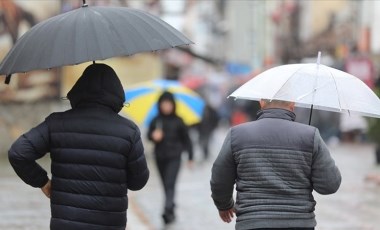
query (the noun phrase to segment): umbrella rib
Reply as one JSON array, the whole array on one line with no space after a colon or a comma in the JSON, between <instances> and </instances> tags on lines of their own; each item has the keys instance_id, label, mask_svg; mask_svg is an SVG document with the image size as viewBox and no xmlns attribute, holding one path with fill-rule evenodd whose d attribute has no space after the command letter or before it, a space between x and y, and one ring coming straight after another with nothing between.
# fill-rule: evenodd
<instances>
[{"instance_id":1,"label":"umbrella rib","mask_svg":"<svg viewBox=\"0 0 380 230\"><path fill-rule=\"evenodd\" d=\"M145 21L143 22L149 25L150 24L143 19L143 18L138 15L138 12L136 15L136 11L138 10L133 10L127 9L128 13L129 13L134 16L140 20ZM149 42L149 41L146 37L142 36L139 37L143 40L144 40L149 47L149 49L146 49L146 51L151 50L153 50L153 48ZM131 27L136 33L140 35L140 30L138 29L139 27L134 25L133 23L129 22L128 22ZM134 51L129 54L130 55L135 53L135 51Z\"/></svg>"},{"instance_id":2,"label":"umbrella rib","mask_svg":"<svg viewBox=\"0 0 380 230\"><path fill-rule=\"evenodd\" d=\"M189 42L186 44L194 44L194 43L183 35L184 34L178 33L174 33L174 32L176 29L168 23L164 21L162 21L162 25L165 26L166 29L173 32L172 35L174 35L179 41L183 40L184 37ZM151 28L155 30L164 38L165 38L164 34L159 30L158 30L155 28L144 19L143 20L148 23ZM158 23L159 23L160 19L153 15L148 15L150 18L151 19ZM168 42L171 47L179 46L175 44L172 45L171 42L166 41ZM177 41L173 41L173 43L177 43ZM179 47L181 45L180 43Z\"/></svg>"},{"instance_id":3,"label":"umbrella rib","mask_svg":"<svg viewBox=\"0 0 380 230\"><path fill-rule=\"evenodd\" d=\"M145 23L146 23L146 25L157 33L162 39L161 41L162 41L166 42L169 46L170 47L174 47L178 45L172 44L171 44L172 42L170 41L168 41L165 37L161 32L161 31L156 28L144 18L140 16L142 15L136 12L130 12L133 14ZM146 15L148 16L153 20L157 22L157 19L154 17L150 15ZM172 34L176 36L176 38L180 38L174 33ZM169 30L172 30L172 28L165 27ZM165 22L161 23L164 25ZM174 42L173 40L173 44Z\"/></svg>"},{"instance_id":4,"label":"umbrella rib","mask_svg":"<svg viewBox=\"0 0 380 230\"><path fill-rule=\"evenodd\" d=\"M279 92L284 85L298 72L303 68L303 66L299 66L301 67L296 70L298 71L296 71L291 75L290 76L281 86L280 88L279 86L279 88L271 99L272 101L273 99Z\"/></svg>"},{"instance_id":5,"label":"umbrella rib","mask_svg":"<svg viewBox=\"0 0 380 230\"><path fill-rule=\"evenodd\" d=\"M119 34L121 33L114 33L116 34L121 46L123 46L121 50L116 50L120 48L114 48L116 52L120 52L121 57L122 56L126 55L127 56L137 53L133 51L130 51L129 47L122 43L123 39L123 37ZM102 19L108 23L116 32L118 27L118 26L115 21L102 14ZM114 12L114 15L119 15L120 17L124 15L126 12L130 13L131 11L130 9L126 9L121 12L117 11ZM127 22L133 29L131 30L135 30L132 32L138 33L138 31L134 25L132 23L128 22ZM101 57L104 59L109 58L109 55L108 55ZM121 51L124 50L127 52L125 54Z\"/></svg>"},{"instance_id":6,"label":"umbrella rib","mask_svg":"<svg viewBox=\"0 0 380 230\"><path fill-rule=\"evenodd\" d=\"M297 96L297 100L303 99L305 97L313 93L315 92L313 91L317 91L317 90L322 88L328 85L328 83L325 83L324 85L314 88L313 90L298 97Z\"/></svg>"},{"instance_id":7,"label":"umbrella rib","mask_svg":"<svg viewBox=\"0 0 380 230\"><path fill-rule=\"evenodd\" d=\"M161 41L165 41L169 46L174 47L170 44L171 43L167 41L163 35L162 37L162 34L155 28L146 20L142 17L141 17L139 13L134 12L130 12L133 14L142 21L149 27L153 30L157 32L157 34L158 34L164 39ZM149 45L152 50L154 50L152 46L150 45L148 40L145 37L144 40L147 40Z\"/></svg>"},{"instance_id":8,"label":"umbrella rib","mask_svg":"<svg viewBox=\"0 0 380 230\"><path fill-rule=\"evenodd\" d=\"M333 74L329 71L330 74L335 84L335 87L337 92L338 98L337 96L339 105L340 108L340 111L342 111L342 107L341 103L340 96L336 80L335 79Z\"/></svg>"}]
</instances>

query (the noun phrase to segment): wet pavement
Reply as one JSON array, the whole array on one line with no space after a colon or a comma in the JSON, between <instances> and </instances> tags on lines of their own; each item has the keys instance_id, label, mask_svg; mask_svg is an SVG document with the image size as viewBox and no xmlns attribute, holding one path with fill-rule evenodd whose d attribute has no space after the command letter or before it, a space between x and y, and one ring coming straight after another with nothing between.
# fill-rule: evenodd
<instances>
[{"instance_id":1,"label":"wet pavement","mask_svg":"<svg viewBox=\"0 0 380 230\"><path fill-rule=\"evenodd\" d=\"M0 164L0 215L0 229L9 230L38 230L49 229L50 208L49 199L38 189L33 188L27 185L17 177L10 165L8 164L7 159L1 159ZM42 164L47 165L44 161Z\"/></svg>"},{"instance_id":2,"label":"wet pavement","mask_svg":"<svg viewBox=\"0 0 380 230\"><path fill-rule=\"evenodd\" d=\"M128 213L128 230L182 230L215 229L221 230L234 229L234 222L225 225L219 218L218 213L212 202L209 183L212 163L216 156L225 134L225 129L219 129L213 139L213 144L211 149L213 153L208 161L203 161L198 148L196 150L193 168L188 168L184 161L178 180L176 203L177 219L175 223L165 226L162 221L161 216L163 201L163 194L156 167L153 161L149 145L147 145L147 156L151 172L151 176L146 187L142 190L137 192L129 192L130 202ZM314 194L317 203L316 212L318 224L316 230L380 230L380 184L364 180L367 175L373 173L380 173L380 167L375 165L373 146L368 144L340 144L329 148L341 171L343 179L342 185L336 194L325 196ZM49 200L37 189L31 188L18 179L5 159L0 164L0 229L14 230L19 229L38 230L49 229L49 221L50 215ZM48 166L49 158L41 160L42 165Z\"/></svg>"}]
</instances>

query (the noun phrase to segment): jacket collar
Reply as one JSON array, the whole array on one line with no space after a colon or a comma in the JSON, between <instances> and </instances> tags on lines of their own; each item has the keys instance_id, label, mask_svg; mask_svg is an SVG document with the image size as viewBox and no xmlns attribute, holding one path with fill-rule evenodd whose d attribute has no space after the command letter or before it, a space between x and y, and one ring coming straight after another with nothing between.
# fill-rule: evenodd
<instances>
[{"instance_id":1,"label":"jacket collar","mask_svg":"<svg viewBox=\"0 0 380 230\"><path fill-rule=\"evenodd\" d=\"M257 120L264 118L271 118L282 119L292 121L294 121L296 117L295 113L294 113L291 111L285 109L273 108L269 108L271 109L267 109L259 110L257 113L257 117L256 115Z\"/></svg>"},{"instance_id":2,"label":"jacket collar","mask_svg":"<svg viewBox=\"0 0 380 230\"><path fill-rule=\"evenodd\" d=\"M82 102L84 103L77 104L75 108L79 108L90 109L105 110L114 111L115 113L114 109L107 105L102 104L94 102Z\"/></svg>"}]
</instances>

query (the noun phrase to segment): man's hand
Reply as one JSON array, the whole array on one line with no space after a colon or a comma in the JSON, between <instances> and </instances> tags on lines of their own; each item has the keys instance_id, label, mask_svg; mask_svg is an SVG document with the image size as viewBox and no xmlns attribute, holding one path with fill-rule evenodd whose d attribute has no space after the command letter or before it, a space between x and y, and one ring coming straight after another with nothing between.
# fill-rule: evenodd
<instances>
[{"instance_id":1,"label":"man's hand","mask_svg":"<svg viewBox=\"0 0 380 230\"><path fill-rule=\"evenodd\" d=\"M42 192L49 198L50 198L51 192L51 180L49 179L47 183L41 188Z\"/></svg>"},{"instance_id":2,"label":"man's hand","mask_svg":"<svg viewBox=\"0 0 380 230\"><path fill-rule=\"evenodd\" d=\"M224 222L229 223L231 222L233 217L234 217L235 210L236 209L232 208L231 209L220 211L219 212L220 217Z\"/></svg>"}]
</instances>

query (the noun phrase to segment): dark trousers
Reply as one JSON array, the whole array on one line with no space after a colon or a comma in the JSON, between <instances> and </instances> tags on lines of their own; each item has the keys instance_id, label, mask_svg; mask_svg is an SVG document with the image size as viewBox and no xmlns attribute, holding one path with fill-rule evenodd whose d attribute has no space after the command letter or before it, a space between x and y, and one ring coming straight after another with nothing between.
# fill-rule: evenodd
<instances>
[{"instance_id":1,"label":"dark trousers","mask_svg":"<svg viewBox=\"0 0 380 230\"><path fill-rule=\"evenodd\" d=\"M257 229L251 229L254 230L314 230L314 228L259 228Z\"/></svg>"},{"instance_id":2,"label":"dark trousers","mask_svg":"<svg viewBox=\"0 0 380 230\"><path fill-rule=\"evenodd\" d=\"M209 155L209 144L211 136L211 133L205 132L199 134L199 142L204 155L204 159L208 159Z\"/></svg>"},{"instance_id":3,"label":"dark trousers","mask_svg":"<svg viewBox=\"0 0 380 230\"><path fill-rule=\"evenodd\" d=\"M160 176L164 190L165 196L165 200L164 213L173 213L174 211L175 201L174 203L175 195L175 189L176 181L180 167L181 162L181 158L179 157L177 158L156 158L156 161Z\"/></svg>"}]
</instances>

